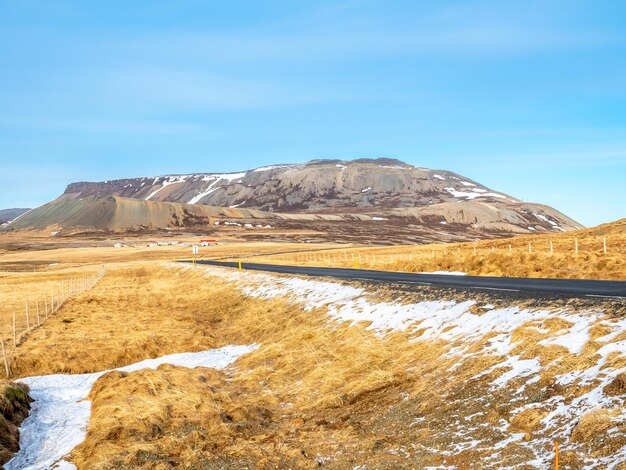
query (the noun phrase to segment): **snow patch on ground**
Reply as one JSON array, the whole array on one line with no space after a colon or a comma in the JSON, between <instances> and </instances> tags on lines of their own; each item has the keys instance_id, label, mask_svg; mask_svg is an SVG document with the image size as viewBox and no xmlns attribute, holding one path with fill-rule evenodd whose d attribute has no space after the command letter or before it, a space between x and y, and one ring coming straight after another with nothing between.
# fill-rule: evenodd
<instances>
[{"instance_id":1,"label":"snow patch on ground","mask_svg":"<svg viewBox=\"0 0 626 470\"><path fill-rule=\"evenodd\" d=\"M574 321L574 324L566 330L566 333L558 335L558 333L548 340L544 340L538 343L545 346L550 345L557 345L565 347L573 354L579 354L585 345L589 340L589 331L593 323L593 319L582 315L572 315L568 317L568 321Z\"/></svg>"},{"instance_id":2,"label":"snow patch on ground","mask_svg":"<svg viewBox=\"0 0 626 470\"><path fill-rule=\"evenodd\" d=\"M548 312L540 310L527 310L516 307L504 308L494 308L480 314L472 313L471 309L475 301L458 302L449 300L427 301L408 304L402 304L394 302L376 302L367 298L367 292L363 288L332 282L246 271L241 272L230 269L210 266L204 268L209 275L233 282L248 296L265 299L278 297L301 303L307 311L326 306L329 315L337 321L362 322L369 322L367 329L373 330L380 335L395 331L405 331L418 332L415 339L427 339L436 338L454 342L461 340L469 347L469 340L477 340L488 334L500 333L508 338L500 342L506 345L493 349L500 354L506 354L510 349L510 335L514 329L530 321L542 320L548 317ZM466 346L460 346L451 354L461 354ZM175 265L179 268L191 269L190 266ZM492 340L499 341L496 335Z\"/></svg>"},{"instance_id":3,"label":"snow patch on ground","mask_svg":"<svg viewBox=\"0 0 626 470\"><path fill-rule=\"evenodd\" d=\"M366 289L341 283L206 266L207 275L233 282L244 294L257 298L281 298L300 303L306 311L323 307L334 322L367 323L367 328L380 336L404 330L412 341L431 340L446 342L449 346L444 356L454 360L449 370L451 374L475 357L491 356L499 358L493 365L478 373L473 379L488 375L492 378L489 387L498 394L511 388L510 394L524 404L511 412L511 417L526 409L540 407L546 414L533 440L523 441L524 434L509 428L508 421L500 429L506 436L494 448L494 458L505 452L510 443L528 448L530 468L544 468L554 439L567 444L569 449L584 452L584 448L570 441L571 433L583 414L600 407L611 410L615 426L605 433L610 437L626 422L626 410L623 396L607 396L603 389L626 369L615 357L626 356L626 319L612 317L601 310L576 311L569 308L529 309L513 306L502 308L486 305L475 308L476 302L447 300L425 301L407 304L378 301L368 296ZM540 373L552 364L542 364L539 356L533 357L515 352L525 334L515 333L520 328L535 330L545 336L549 331L543 321L558 317L569 323L537 344L544 346L558 345L567 349L563 354L581 355L585 347L599 347L587 367L554 376L555 383L569 388L565 394L537 401L530 399L525 388L540 381ZM584 468L614 468L626 458L626 445L603 457L585 456ZM590 342L590 332L597 325L609 329L605 335ZM478 444L468 436L455 445L474 447ZM175 265L182 269L192 269L187 266ZM518 379L514 389L510 384Z\"/></svg>"},{"instance_id":4,"label":"snow patch on ground","mask_svg":"<svg viewBox=\"0 0 626 470\"><path fill-rule=\"evenodd\" d=\"M30 386L30 394L34 399L30 415L25 419L20 428L20 451L4 466L8 470L35 470L52 468L75 469L74 465L61 459L85 439L90 413L91 402L86 399L96 381L109 370L96 373L82 374L59 374L24 378L20 380ZM241 356L256 349L258 345L245 345L243 346L227 346L223 348L192 353L173 354L154 359L150 359L113 370L131 372L147 368L154 369L163 364L169 364L191 368L200 367L208 367L218 369L226 368Z\"/></svg>"}]
</instances>

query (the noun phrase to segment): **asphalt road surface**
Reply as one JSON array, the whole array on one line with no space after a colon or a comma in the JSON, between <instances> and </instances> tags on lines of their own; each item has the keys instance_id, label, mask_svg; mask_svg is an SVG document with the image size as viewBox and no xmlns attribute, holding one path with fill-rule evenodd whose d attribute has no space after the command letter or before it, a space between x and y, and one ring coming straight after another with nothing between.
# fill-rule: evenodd
<instances>
[{"instance_id":1,"label":"asphalt road surface","mask_svg":"<svg viewBox=\"0 0 626 470\"><path fill-rule=\"evenodd\" d=\"M441 274L406 273L359 269L292 266L250 263L242 262L242 269L253 270L285 274L291 274L320 277L329 277L352 280L360 280L409 283L442 287L464 289L480 289L532 293L576 297L592 296L626 298L626 281L616 281L565 279L517 278L490 277L484 276L465 276ZM239 262L233 262L206 260L197 260L198 264L237 268Z\"/></svg>"}]
</instances>

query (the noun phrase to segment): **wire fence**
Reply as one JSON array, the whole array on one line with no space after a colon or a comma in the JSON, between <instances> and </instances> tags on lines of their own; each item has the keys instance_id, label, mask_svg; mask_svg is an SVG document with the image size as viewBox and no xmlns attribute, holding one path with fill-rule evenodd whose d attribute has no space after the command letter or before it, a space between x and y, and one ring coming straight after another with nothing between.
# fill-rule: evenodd
<instances>
[{"instance_id":1,"label":"wire fence","mask_svg":"<svg viewBox=\"0 0 626 470\"><path fill-rule=\"evenodd\" d=\"M23 308L20 312L13 309L11 321L11 338L7 340L4 338L0 339L0 343L6 378L11 377L10 358L14 356L17 348L28 335L40 327L60 309L70 299L94 287L105 276L106 270L103 265L95 274L77 276L63 280L55 286L51 287L49 293L25 299Z\"/></svg>"},{"instance_id":2,"label":"wire fence","mask_svg":"<svg viewBox=\"0 0 626 470\"><path fill-rule=\"evenodd\" d=\"M621 244L616 241L613 245L608 237L588 239L570 238L547 239L543 238L520 240L495 240L491 242L471 242L446 244L364 248L320 250L270 255L254 255L254 260L272 262L354 267L393 264L401 262L408 263L456 255L463 256L474 256L488 259L491 255L521 255L552 256L563 255L576 257L585 255L604 256L608 257L622 255ZM244 259L249 258L244 256L236 259Z\"/></svg>"}]
</instances>

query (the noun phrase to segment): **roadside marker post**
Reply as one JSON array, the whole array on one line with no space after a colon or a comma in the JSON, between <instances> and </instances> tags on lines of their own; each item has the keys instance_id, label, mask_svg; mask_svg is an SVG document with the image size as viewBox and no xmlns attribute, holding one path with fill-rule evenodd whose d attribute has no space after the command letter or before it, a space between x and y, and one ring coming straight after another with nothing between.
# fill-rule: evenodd
<instances>
[{"instance_id":1,"label":"roadside marker post","mask_svg":"<svg viewBox=\"0 0 626 470\"><path fill-rule=\"evenodd\" d=\"M199 251L199 246L194 244L192 248L193 259L192 263L195 270L196 260L196 255L198 255Z\"/></svg>"},{"instance_id":2,"label":"roadside marker post","mask_svg":"<svg viewBox=\"0 0 626 470\"><path fill-rule=\"evenodd\" d=\"M555 441L555 470L558 470L559 468L559 452L558 441Z\"/></svg>"},{"instance_id":3,"label":"roadside marker post","mask_svg":"<svg viewBox=\"0 0 626 470\"><path fill-rule=\"evenodd\" d=\"M606 238L603 238L603 252L606 257L607 254L607 243Z\"/></svg>"}]
</instances>

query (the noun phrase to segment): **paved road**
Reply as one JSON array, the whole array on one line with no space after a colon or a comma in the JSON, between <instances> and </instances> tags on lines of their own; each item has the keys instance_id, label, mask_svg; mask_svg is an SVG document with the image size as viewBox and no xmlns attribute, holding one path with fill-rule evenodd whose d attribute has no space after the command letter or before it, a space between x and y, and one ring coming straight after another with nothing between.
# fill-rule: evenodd
<instances>
[{"instance_id":1,"label":"paved road","mask_svg":"<svg viewBox=\"0 0 626 470\"><path fill-rule=\"evenodd\" d=\"M248 263L244 262L241 266L245 269L287 274L292 274L321 277L331 277L344 279L410 283L443 287L466 289L480 289L510 291L577 297L587 296L616 297L626 298L626 282L621 281L517 278L510 278L479 276L462 276L439 274L428 274L406 273L358 269L290 266ZM197 263L202 264L226 267L238 267L238 262L232 262L205 260L198 260Z\"/></svg>"}]
</instances>

